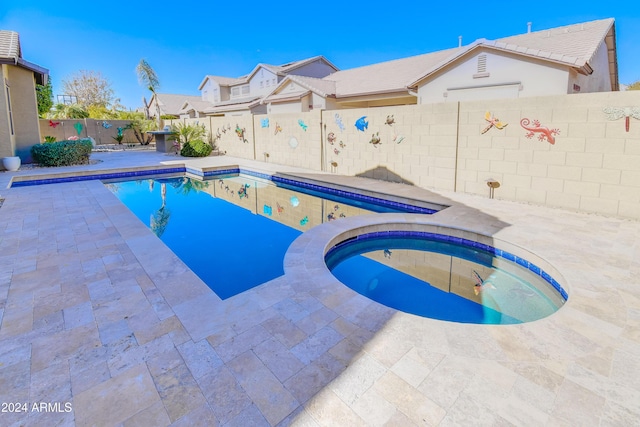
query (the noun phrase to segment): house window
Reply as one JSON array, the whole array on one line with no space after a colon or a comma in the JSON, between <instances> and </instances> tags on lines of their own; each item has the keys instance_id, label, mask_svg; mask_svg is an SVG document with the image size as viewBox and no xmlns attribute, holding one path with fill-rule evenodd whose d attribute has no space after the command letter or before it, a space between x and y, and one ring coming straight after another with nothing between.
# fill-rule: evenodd
<instances>
[{"instance_id":1,"label":"house window","mask_svg":"<svg viewBox=\"0 0 640 427\"><path fill-rule=\"evenodd\" d=\"M231 96L235 98L236 97L240 96L240 87L232 87L231 90Z\"/></svg>"},{"instance_id":2,"label":"house window","mask_svg":"<svg viewBox=\"0 0 640 427\"><path fill-rule=\"evenodd\" d=\"M245 85L241 87L241 91L242 95L249 95L250 93L250 87L249 85Z\"/></svg>"},{"instance_id":3,"label":"house window","mask_svg":"<svg viewBox=\"0 0 640 427\"><path fill-rule=\"evenodd\" d=\"M264 86L264 82L262 81L260 81L260 88L263 88Z\"/></svg>"},{"instance_id":4,"label":"house window","mask_svg":"<svg viewBox=\"0 0 640 427\"><path fill-rule=\"evenodd\" d=\"M5 78L5 85L7 98L8 110L10 127L11 135L14 135L14 127L12 115L12 105L11 101L9 84L7 80Z\"/></svg>"},{"instance_id":5,"label":"house window","mask_svg":"<svg viewBox=\"0 0 640 427\"><path fill-rule=\"evenodd\" d=\"M275 85L276 85L276 80L274 77L272 80L272 84Z\"/></svg>"}]
</instances>

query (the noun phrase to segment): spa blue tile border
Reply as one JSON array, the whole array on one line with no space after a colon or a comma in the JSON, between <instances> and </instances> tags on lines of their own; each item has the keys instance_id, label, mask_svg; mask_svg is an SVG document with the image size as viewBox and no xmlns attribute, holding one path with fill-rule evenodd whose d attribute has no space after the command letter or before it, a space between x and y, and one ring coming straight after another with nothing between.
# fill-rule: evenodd
<instances>
[{"instance_id":1,"label":"spa blue tile border","mask_svg":"<svg viewBox=\"0 0 640 427\"><path fill-rule=\"evenodd\" d=\"M501 258L514 262L539 276L552 286L562 297L566 301L568 298L568 294L558 282L550 275L538 266L520 257L503 250L481 243L458 237L428 232L394 230L375 232L362 234L345 240L335 245L325 254L325 258L330 256L333 252L356 241L371 240L386 238L400 238L407 237L425 239L434 241L443 242L469 247L487 252Z\"/></svg>"}]
</instances>

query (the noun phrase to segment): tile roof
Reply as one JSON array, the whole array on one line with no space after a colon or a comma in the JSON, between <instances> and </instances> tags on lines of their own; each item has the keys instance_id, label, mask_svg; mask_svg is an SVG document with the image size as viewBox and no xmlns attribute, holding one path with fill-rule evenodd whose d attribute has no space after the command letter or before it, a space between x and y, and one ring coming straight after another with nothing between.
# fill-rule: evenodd
<instances>
[{"instance_id":1,"label":"tile roof","mask_svg":"<svg viewBox=\"0 0 640 427\"><path fill-rule=\"evenodd\" d=\"M329 96L333 96L336 91L336 82L332 80L315 78L311 77L292 75L290 75L286 78L296 83L301 86L306 88L324 97Z\"/></svg>"},{"instance_id":2,"label":"tile roof","mask_svg":"<svg viewBox=\"0 0 640 427\"><path fill-rule=\"evenodd\" d=\"M263 98L261 102L263 103L272 102L284 102L288 101L299 100L310 93L309 89L303 91L295 91L270 95L269 94L268 98Z\"/></svg>"},{"instance_id":3,"label":"tile roof","mask_svg":"<svg viewBox=\"0 0 640 427\"><path fill-rule=\"evenodd\" d=\"M464 48L449 49L370 65L336 72L324 78L335 83L335 92L336 98L370 94L375 93L406 92L408 83L416 76L416 70L422 70L429 69Z\"/></svg>"},{"instance_id":4,"label":"tile roof","mask_svg":"<svg viewBox=\"0 0 640 427\"><path fill-rule=\"evenodd\" d=\"M604 19L502 38L493 41L480 39L466 46L439 51L336 72L321 80L335 82L335 89L334 93L337 99L353 96L407 91L429 75L474 49L483 47L509 51L520 54L560 63L579 68L585 66L592 58L596 50L614 25L614 19Z\"/></svg>"},{"instance_id":5,"label":"tile roof","mask_svg":"<svg viewBox=\"0 0 640 427\"><path fill-rule=\"evenodd\" d=\"M0 58L17 59L22 57L19 38L19 34L17 32L5 30L0 30Z\"/></svg>"},{"instance_id":6,"label":"tile roof","mask_svg":"<svg viewBox=\"0 0 640 427\"><path fill-rule=\"evenodd\" d=\"M248 110L255 106L259 104L259 98L248 101L247 102L247 98L243 98L244 102L239 103L239 102L221 104L217 104L208 108L203 112L208 113L220 113L229 111ZM239 101L238 99L233 101Z\"/></svg>"},{"instance_id":7,"label":"tile roof","mask_svg":"<svg viewBox=\"0 0 640 427\"><path fill-rule=\"evenodd\" d=\"M210 75L205 76L199 87L200 91L208 78L215 81L221 86L230 86L247 83L253 74L261 68L264 68L280 76L284 76L288 73L300 67L318 60L323 60L337 71L339 69L326 59L321 55L280 65L276 65L261 63L257 64L249 74L235 78Z\"/></svg>"},{"instance_id":8,"label":"tile roof","mask_svg":"<svg viewBox=\"0 0 640 427\"><path fill-rule=\"evenodd\" d=\"M614 19L610 18L588 22L576 24L511 36L495 40L496 47L545 59L549 59L580 67L592 59L596 50L614 24Z\"/></svg>"},{"instance_id":9,"label":"tile roof","mask_svg":"<svg viewBox=\"0 0 640 427\"><path fill-rule=\"evenodd\" d=\"M7 63L27 69L33 72L36 80L36 84L46 85L47 83L49 71L43 67L27 61L22 58L22 52L18 33L13 31L5 30L0 30L0 63Z\"/></svg>"},{"instance_id":10,"label":"tile roof","mask_svg":"<svg viewBox=\"0 0 640 427\"><path fill-rule=\"evenodd\" d=\"M196 99L188 99L183 102L181 107L178 113L187 113L191 108L199 112L204 112L208 108L212 107L213 103L199 99L195 100ZM192 96L188 98L193 98Z\"/></svg>"},{"instance_id":11,"label":"tile roof","mask_svg":"<svg viewBox=\"0 0 640 427\"><path fill-rule=\"evenodd\" d=\"M164 94L156 93L156 97L160 106L161 110L161 114L179 115L181 110L183 106L186 101L193 102L201 102L201 96L186 95L174 94ZM151 103L154 98L149 102Z\"/></svg>"}]
</instances>

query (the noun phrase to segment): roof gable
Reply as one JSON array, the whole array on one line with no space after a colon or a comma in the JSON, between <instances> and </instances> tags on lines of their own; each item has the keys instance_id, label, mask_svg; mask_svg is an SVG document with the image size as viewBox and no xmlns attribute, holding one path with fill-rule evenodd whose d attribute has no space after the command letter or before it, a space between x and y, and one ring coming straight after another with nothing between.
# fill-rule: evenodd
<instances>
[{"instance_id":1,"label":"roof gable","mask_svg":"<svg viewBox=\"0 0 640 427\"><path fill-rule=\"evenodd\" d=\"M494 41L480 39L461 49L429 68L423 70L421 74L407 84L407 88L414 88L420 83L445 67L466 57L468 53L480 49L490 49L505 52L560 64L575 68L578 72L589 74L593 71L589 64L599 46L604 42L613 30L614 19L601 20L561 27L498 39ZM617 76L617 62L613 54L615 64L610 64L610 68L615 66L615 75ZM617 78L613 86L617 88ZM612 44L615 51L615 39Z\"/></svg>"},{"instance_id":2,"label":"roof gable","mask_svg":"<svg viewBox=\"0 0 640 427\"><path fill-rule=\"evenodd\" d=\"M267 103L274 99L278 99L282 96L286 96L294 94L301 94L311 92L315 93L320 96L325 98L330 97L335 97L335 82L328 80L296 75L287 75L274 90L263 98L262 103ZM292 85L300 89L297 91L292 91L287 94L287 88L291 87Z\"/></svg>"}]
</instances>

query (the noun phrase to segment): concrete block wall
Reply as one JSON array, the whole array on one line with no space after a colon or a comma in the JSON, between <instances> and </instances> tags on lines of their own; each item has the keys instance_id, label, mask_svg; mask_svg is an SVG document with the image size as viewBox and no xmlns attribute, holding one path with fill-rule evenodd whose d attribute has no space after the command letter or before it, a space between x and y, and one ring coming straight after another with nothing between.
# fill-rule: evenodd
<instances>
[{"instance_id":1,"label":"concrete block wall","mask_svg":"<svg viewBox=\"0 0 640 427\"><path fill-rule=\"evenodd\" d=\"M220 151L232 156L249 159L255 159L255 141L253 125L253 118L250 114L245 116L223 117L209 117L209 127ZM207 118L202 119L188 119L192 121L199 120L202 124Z\"/></svg>"},{"instance_id":2,"label":"concrete block wall","mask_svg":"<svg viewBox=\"0 0 640 427\"><path fill-rule=\"evenodd\" d=\"M340 174L362 176L390 181L408 183L423 187L439 188L450 190L454 190L457 122L457 103L420 105L341 110L328 110L322 112L322 121L325 127L323 136L324 170ZM361 132L355 124L362 116L369 126ZM380 139L379 144L374 144L374 137ZM392 124L387 124L387 118L394 120ZM330 140L332 133L335 138L333 145Z\"/></svg>"},{"instance_id":3,"label":"concrete block wall","mask_svg":"<svg viewBox=\"0 0 640 427\"><path fill-rule=\"evenodd\" d=\"M321 110L317 111L263 115L255 115L253 124L256 140L256 156L257 160L292 166L302 167L314 170L321 170L321 131Z\"/></svg>"},{"instance_id":4,"label":"concrete block wall","mask_svg":"<svg viewBox=\"0 0 640 427\"><path fill-rule=\"evenodd\" d=\"M118 143L111 137L116 137L118 126L123 128L131 122L127 120L108 120L86 119L69 119L59 120L39 119L40 133L44 142L44 136L53 136L59 141L65 140L70 137L77 136L81 138L93 137L97 144L114 144ZM123 143L137 143L132 131L126 130L124 133ZM79 122L82 126L80 134L79 135L74 125Z\"/></svg>"},{"instance_id":5,"label":"concrete block wall","mask_svg":"<svg viewBox=\"0 0 640 427\"><path fill-rule=\"evenodd\" d=\"M607 107L625 108L630 107L640 108L640 92L631 91L504 100L468 102L460 103L460 116L456 191L484 195L489 195L489 189L485 181L490 179L497 180L502 185L494 191L496 198L639 219L640 215L640 121L630 117L629 132L625 128L625 119L611 120L603 110ZM539 121L541 126L558 130L554 144L539 139L540 132L529 138L521 123L524 118ZM507 125L502 131L494 127L484 133L480 133L490 124L484 119L487 111Z\"/></svg>"}]
</instances>

